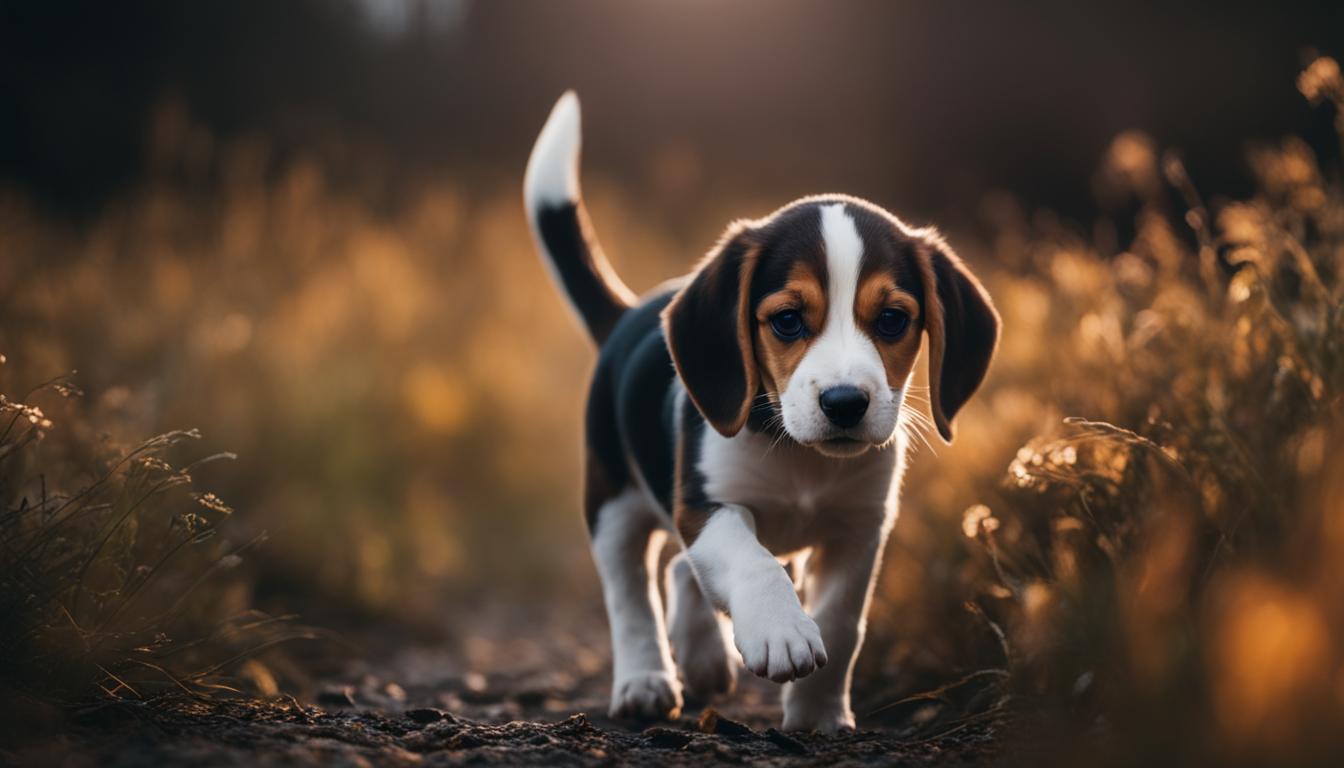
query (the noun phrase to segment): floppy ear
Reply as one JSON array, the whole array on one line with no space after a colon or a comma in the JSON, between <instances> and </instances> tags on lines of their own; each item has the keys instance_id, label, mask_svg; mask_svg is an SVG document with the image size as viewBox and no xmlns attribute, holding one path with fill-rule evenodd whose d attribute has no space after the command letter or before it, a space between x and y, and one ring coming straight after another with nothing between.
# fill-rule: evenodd
<instances>
[{"instance_id":1,"label":"floppy ear","mask_svg":"<svg viewBox=\"0 0 1344 768\"><path fill-rule=\"evenodd\" d=\"M996 349L1001 323L999 316L987 292L951 249L935 235L928 239L920 252L926 307L925 329L929 338L929 380L931 409L937 429L944 441L950 443L954 434L952 420L981 384Z\"/></svg>"},{"instance_id":2,"label":"floppy ear","mask_svg":"<svg viewBox=\"0 0 1344 768\"><path fill-rule=\"evenodd\" d=\"M664 331L673 362L691 400L710 424L723 435L732 437L744 426L760 382L754 358L750 319L749 292L759 250L744 225L734 224L725 234L699 267L691 281L682 288L663 312Z\"/></svg>"}]
</instances>

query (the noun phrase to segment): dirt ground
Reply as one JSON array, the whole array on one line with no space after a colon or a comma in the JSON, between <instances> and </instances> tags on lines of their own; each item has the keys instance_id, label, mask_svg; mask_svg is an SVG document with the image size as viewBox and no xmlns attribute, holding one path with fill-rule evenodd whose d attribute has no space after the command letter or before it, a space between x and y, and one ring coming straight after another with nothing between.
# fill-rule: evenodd
<instances>
[{"instance_id":1,"label":"dirt ground","mask_svg":"<svg viewBox=\"0 0 1344 768\"><path fill-rule=\"evenodd\" d=\"M1006 716L939 717L924 709L900 717L859 715L860 732L838 737L780 733L777 686L743 673L736 693L708 709L689 705L677 722L637 724L609 720L605 714L609 688L608 645L601 617L588 614L541 622L524 615L490 623L488 632L463 634L450 642L429 644L384 636L360 639L361 657L334 670L306 700L285 696L269 700L177 701L165 707L125 703L96 706L14 735L18 746L0 752L0 763L20 765L105 766L172 765L694 765L710 763L769 765L985 765L999 758ZM10 720L11 724L43 719L30 712Z\"/></svg>"}]
</instances>

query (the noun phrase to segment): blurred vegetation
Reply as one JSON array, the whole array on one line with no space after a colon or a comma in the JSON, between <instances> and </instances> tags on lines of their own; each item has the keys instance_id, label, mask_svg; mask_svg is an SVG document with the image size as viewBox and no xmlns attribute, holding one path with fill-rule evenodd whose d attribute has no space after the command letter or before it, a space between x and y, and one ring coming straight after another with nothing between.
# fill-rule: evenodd
<instances>
[{"instance_id":1,"label":"blurred vegetation","mask_svg":"<svg viewBox=\"0 0 1344 768\"><path fill-rule=\"evenodd\" d=\"M1260 192L1246 201L1204 200L1178 157L1142 133L1117 136L1095 177L1095 195L1110 215L1081 228L1001 192L981 201L973 228L949 235L988 284L1005 318L1004 342L986 387L962 415L958 443L915 458L873 613L855 695L860 720L931 732L1023 700L1062 717L1060 762L1082 758L1081 735L1113 736L1116 763L1147 757L1217 761L1338 754L1344 703L1344 522L1344 436L1340 428L1344 367L1344 196L1339 175L1296 139L1249 154ZM42 491L42 478L66 471L62 489L107 488L87 497L102 522L140 488L184 485L185 474L155 458L188 433L171 433L108 464L102 450L187 424L240 456L227 469L193 468L239 510L229 524L241 541L272 532L237 570L245 572L213 618L259 606L335 623L387 618L451 631L460 614L479 602L566 599L594 610L599 598L577 509L579 416L592 353L534 256L517 195L522 162L477 179L408 179L340 140L281 154L260 137L220 141L171 102L155 113L146 181L77 230L47 219L16 189L0 196L0 347L8 356L6 386L66 372L91 394L68 416L72 447L5 481L8 546L43 533L62 497ZM677 199L675 227L596 174L584 179L597 228L623 277L642 288L685 270L729 218L771 211L781 200L692 196L697 158L685 149L653 158L650 200ZM50 593L91 592L68 626L87 630L136 611L122 609L148 574L107 561L116 588L86 586L61 564L127 556L150 564L176 548L220 547L194 540L224 509L208 504L192 513L136 511L141 532L156 524L170 536L140 536L103 552L98 524L70 535L68 560L34 560ZM1340 109L1344 94L1337 65L1319 58L1298 83L1307 99ZM111 635L123 654L155 653L134 627ZM34 436L47 418L6 400L6 409ZM229 549L210 549L205 570L233 563Z\"/></svg>"},{"instance_id":2,"label":"blurred vegetation","mask_svg":"<svg viewBox=\"0 0 1344 768\"><path fill-rule=\"evenodd\" d=\"M556 570L551 535L571 528L563 490L574 485L581 380L586 376L585 341L569 325L547 282L529 249L513 189L473 206L451 185L429 187L394 201L379 195L378 168L353 168L345 182L330 182L316 158L277 160L259 138L220 146L171 106L156 120L154 180L77 235L48 224L12 196L4 206L0 283L17 288L6 298L0 339L15 366L26 372L79 370L78 379L92 394L93 421L120 438L190 423L241 457L220 480L245 529L273 532L257 587L264 598L275 591L307 615L337 609L432 618L445 588L459 595L506 573L538 584ZM535 559L502 532L532 530ZM578 565L587 554L577 545L567 557Z\"/></svg>"},{"instance_id":3,"label":"blurred vegetation","mask_svg":"<svg viewBox=\"0 0 1344 768\"><path fill-rule=\"evenodd\" d=\"M240 687L274 695L278 681L257 656L283 641L313 636L280 618L251 610L248 583L232 574L257 540L236 543L215 535L232 510L212 493L193 490L192 472L230 454L214 454L177 468L167 460L200 435L193 431L169 432L128 448L111 445L87 433L87 423L63 431L36 402L45 400L71 420L79 410L61 400L81 396L76 388L59 378L37 386L20 403L0 393L0 546L5 566L0 575L0 689L8 704L15 693L73 705L103 698L146 700L165 693L199 696ZM5 391L14 385L10 377L0 375Z\"/></svg>"},{"instance_id":4,"label":"blurred vegetation","mask_svg":"<svg viewBox=\"0 0 1344 768\"><path fill-rule=\"evenodd\" d=\"M918 461L904 497L914 516L938 510L916 543L907 516L885 578L873 632L883 653L864 660L865 680L881 679L883 669L929 667L935 683L954 669L969 675L937 693L901 702L927 719L955 718L1017 698L1033 701L1065 719L1048 733L1064 764L1099 760L1089 736L1110 737L1110 763L1331 763L1344 753L1344 611L1338 598L1344 579L1344 193L1338 167L1321 167L1305 144L1294 138L1249 154L1260 192L1251 199L1206 205L1175 152L1159 152L1149 137L1127 133L1116 138L1097 175L1098 196L1135 202L1133 242L1109 251L1117 225L1101 220L1090 238L1044 215L1028 220L1011 200L991 200L984 211L996 233L989 246L990 286L1006 319L1003 352L961 439L936 465ZM1298 80L1305 97L1344 108L1344 81L1334 60L1321 57ZM960 533L968 552L954 552L947 513L964 508ZM1006 472L987 463L1012 451ZM959 607L962 627L949 643Z\"/></svg>"}]
</instances>

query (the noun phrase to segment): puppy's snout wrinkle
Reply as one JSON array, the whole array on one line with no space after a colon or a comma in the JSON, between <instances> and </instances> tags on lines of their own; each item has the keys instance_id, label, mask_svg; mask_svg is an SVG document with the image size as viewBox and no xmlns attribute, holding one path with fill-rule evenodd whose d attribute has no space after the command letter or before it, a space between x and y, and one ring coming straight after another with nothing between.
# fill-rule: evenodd
<instances>
[{"instance_id":1,"label":"puppy's snout wrinkle","mask_svg":"<svg viewBox=\"0 0 1344 768\"><path fill-rule=\"evenodd\" d=\"M869 396L856 386L842 385L825 389L819 396L819 405L825 416L836 426L847 429L857 425L862 419L869 405Z\"/></svg>"}]
</instances>

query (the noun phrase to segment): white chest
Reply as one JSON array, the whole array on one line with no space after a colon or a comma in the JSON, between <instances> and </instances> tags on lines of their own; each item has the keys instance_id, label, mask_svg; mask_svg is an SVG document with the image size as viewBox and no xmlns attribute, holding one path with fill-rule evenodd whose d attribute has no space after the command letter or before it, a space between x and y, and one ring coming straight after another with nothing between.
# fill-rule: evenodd
<instances>
[{"instance_id":1,"label":"white chest","mask_svg":"<svg viewBox=\"0 0 1344 768\"><path fill-rule=\"evenodd\" d=\"M775 445L769 437L745 431L730 439L710 430L704 430L698 468L705 479L705 494L716 502L739 504L751 510L756 520L758 540L772 552L780 556L808 547L839 531L864 528L891 522L896 513L897 494L905 463L906 445L903 435L884 450L872 450L859 457L844 459L830 458L793 443Z\"/></svg>"}]
</instances>

